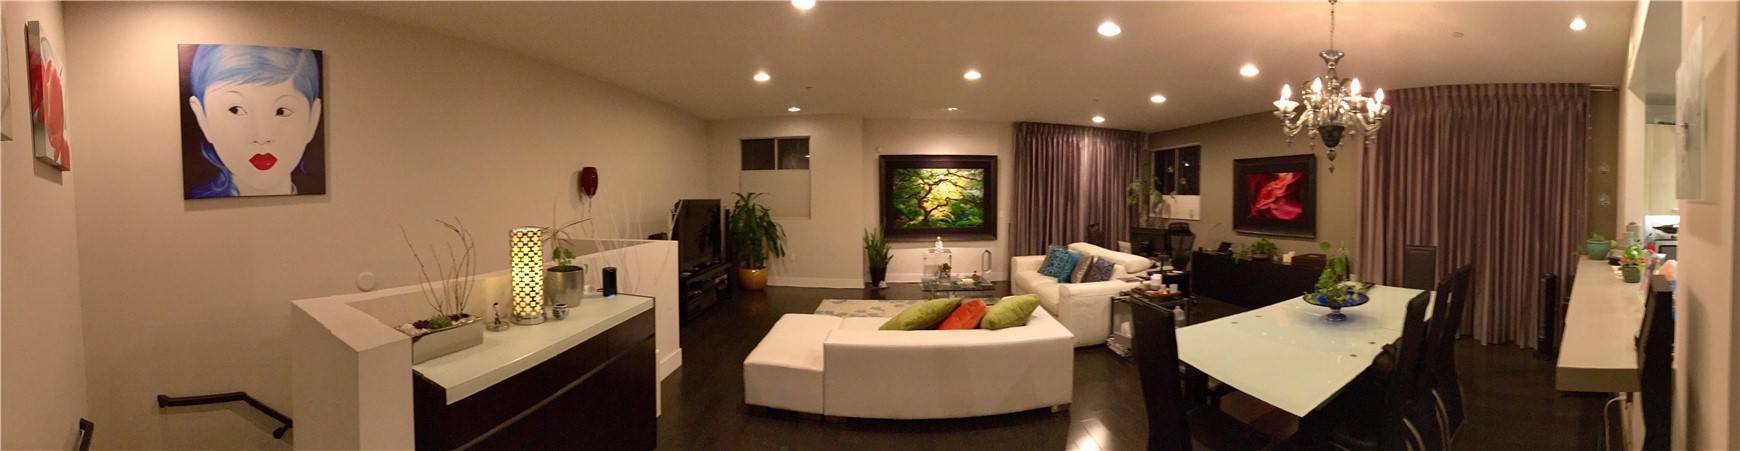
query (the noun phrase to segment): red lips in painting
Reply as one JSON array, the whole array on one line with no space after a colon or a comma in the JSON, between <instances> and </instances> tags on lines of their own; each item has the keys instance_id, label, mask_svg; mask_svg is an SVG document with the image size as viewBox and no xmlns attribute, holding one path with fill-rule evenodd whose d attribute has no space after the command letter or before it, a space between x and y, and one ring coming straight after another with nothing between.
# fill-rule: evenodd
<instances>
[{"instance_id":1,"label":"red lips in painting","mask_svg":"<svg viewBox=\"0 0 1740 451\"><path fill-rule=\"evenodd\" d=\"M1300 188L1298 182L1302 179L1304 174L1299 172L1249 174L1246 178L1246 190L1252 200L1248 217L1255 218L1278 219L1288 220L1296 218L1303 212L1303 203L1300 197Z\"/></svg>"},{"instance_id":2,"label":"red lips in painting","mask_svg":"<svg viewBox=\"0 0 1740 451\"><path fill-rule=\"evenodd\" d=\"M257 169L263 171L271 169L278 161L276 157L269 153L263 154L256 154L248 161Z\"/></svg>"}]
</instances>

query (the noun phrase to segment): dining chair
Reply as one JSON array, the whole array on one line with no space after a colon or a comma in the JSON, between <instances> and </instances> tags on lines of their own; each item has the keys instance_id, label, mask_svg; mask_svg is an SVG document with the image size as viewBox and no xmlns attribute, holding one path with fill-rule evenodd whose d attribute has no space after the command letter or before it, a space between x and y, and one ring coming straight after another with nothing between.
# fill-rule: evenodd
<instances>
[{"instance_id":1,"label":"dining chair","mask_svg":"<svg viewBox=\"0 0 1740 451\"><path fill-rule=\"evenodd\" d=\"M1450 274L1438 288L1438 297L1434 307L1432 325L1428 333L1432 342L1428 347L1424 389L1428 392L1437 408L1442 441L1446 449L1450 448L1465 418L1463 395L1458 375L1455 354L1455 342L1460 336L1461 319L1469 301L1473 267L1465 264Z\"/></svg>"},{"instance_id":2,"label":"dining chair","mask_svg":"<svg viewBox=\"0 0 1740 451\"><path fill-rule=\"evenodd\" d=\"M1409 413L1419 401L1420 375L1427 367L1424 354L1428 339L1424 314L1431 301L1429 293L1423 292L1408 301L1402 331L1397 341L1389 345L1374 359L1372 370L1362 376L1362 382L1345 390L1327 406L1301 420L1299 435L1312 434L1312 440L1298 440L1294 448L1309 449L1328 448L1350 450L1414 450L1429 449Z\"/></svg>"},{"instance_id":3,"label":"dining chair","mask_svg":"<svg viewBox=\"0 0 1740 451\"><path fill-rule=\"evenodd\" d=\"M1672 365L1674 345L1675 321L1673 310L1674 294L1664 276L1656 275L1651 278L1651 293L1646 302L1646 307L1637 345L1639 360L1639 379L1644 430L1643 450L1649 451L1670 449L1671 418L1673 387Z\"/></svg>"},{"instance_id":4,"label":"dining chair","mask_svg":"<svg viewBox=\"0 0 1740 451\"><path fill-rule=\"evenodd\" d=\"M1402 266L1403 275L1402 282L1403 287L1422 290L1430 290L1438 279L1436 261L1437 263L1436 246L1409 245L1404 247Z\"/></svg>"},{"instance_id":5,"label":"dining chair","mask_svg":"<svg viewBox=\"0 0 1740 451\"><path fill-rule=\"evenodd\" d=\"M1131 305L1134 327L1132 339L1148 421L1148 450L1193 450L1195 445L1216 450L1258 450L1269 446L1272 440L1222 411L1205 403L1206 375L1192 368L1180 374L1177 341L1172 311L1144 302L1136 302Z\"/></svg>"}]
</instances>

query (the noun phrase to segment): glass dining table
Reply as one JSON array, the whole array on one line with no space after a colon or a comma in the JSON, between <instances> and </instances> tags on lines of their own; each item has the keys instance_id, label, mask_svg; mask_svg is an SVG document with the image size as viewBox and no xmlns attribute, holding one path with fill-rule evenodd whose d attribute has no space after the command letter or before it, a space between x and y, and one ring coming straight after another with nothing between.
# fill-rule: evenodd
<instances>
[{"instance_id":1,"label":"glass dining table","mask_svg":"<svg viewBox=\"0 0 1740 451\"><path fill-rule=\"evenodd\" d=\"M1247 394L1302 418L1330 400L1368 367L1384 345L1396 341L1400 335L1408 301L1423 291L1398 287L1375 285L1367 292L1370 300L1366 305L1341 309L1348 319L1338 323L1324 319L1331 309L1308 304L1299 297L1235 315L1178 329L1177 334L1180 359L1200 371Z\"/></svg>"}]
</instances>

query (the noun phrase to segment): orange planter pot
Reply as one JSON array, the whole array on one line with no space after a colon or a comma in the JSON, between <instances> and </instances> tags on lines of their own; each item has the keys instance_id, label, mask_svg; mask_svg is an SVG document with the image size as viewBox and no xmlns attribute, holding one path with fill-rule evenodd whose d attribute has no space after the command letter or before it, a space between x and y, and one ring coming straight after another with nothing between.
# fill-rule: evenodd
<instances>
[{"instance_id":1,"label":"orange planter pot","mask_svg":"<svg viewBox=\"0 0 1740 451\"><path fill-rule=\"evenodd\" d=\"M746 268L739 268L739 274L740 284L743 289L748 290L760 290L764 289L767 283L769 272L767 268L754 269Z\"/></svg>"}]
</instances>

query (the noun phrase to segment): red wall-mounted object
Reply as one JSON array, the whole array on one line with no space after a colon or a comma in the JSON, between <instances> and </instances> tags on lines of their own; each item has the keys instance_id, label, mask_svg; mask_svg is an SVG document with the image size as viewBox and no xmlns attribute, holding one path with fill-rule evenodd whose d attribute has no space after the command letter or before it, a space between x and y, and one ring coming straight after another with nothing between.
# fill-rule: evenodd
<instances>
[{"instance_id":1,"label":"red wall-mounted object","mask_svg":"<svg viewBox=\"0 0 1740 451\"><path fill-rule=\"evenodd\" d=\"M598 172L595 167L584 167L579 174L579 188L587 197L591 197L595 195L597 191L599 183Z\"/></svg>"}]
</instances>

